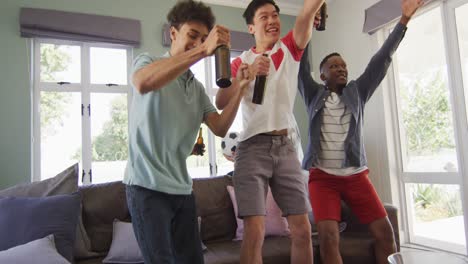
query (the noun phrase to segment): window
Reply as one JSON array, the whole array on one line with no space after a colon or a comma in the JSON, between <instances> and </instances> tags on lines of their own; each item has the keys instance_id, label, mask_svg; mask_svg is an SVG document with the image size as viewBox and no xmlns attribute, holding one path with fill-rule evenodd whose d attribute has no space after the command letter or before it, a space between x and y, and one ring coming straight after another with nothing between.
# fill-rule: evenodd
<instances>
[{"instance_id":1,"label":"window","mask_svg":"<svg viewBox=\"0 0 468 264\"><path fill-rule=\"evenodd\" d=\"M33 44L33 108L34 150L33 159L34 165L33 180L41 180L50 178L74 163L79 163L82 178L80 183L99 183L123 179L128 152L128 111L131 100L131 89L128 83L129 65L132 56L131 49L125 46L106 44L93 44L53 40L34 39Z\"/></svg>"},{"instance_id":2,"label":"window","mask_svg":"<svg viewBox=\"0 0 468 264\"><path fill-rule=\"evenodd\" d=\"M467 239L465 230L468 211L463 203L463 193L468 191L468 187L465 183L468 176L466 156L468 143L464 134L468 127L466 120L466 97L462 96L468 90L461 80L466 80L466 57L468 33L466 25L468 24L468 0L457 1L437 2L428 6L423 14L413 19L403 40L394 57L395 91L395 112L398 119L398 127L395 132L400 141L397 147L398 167L404 199L402 207L406 213L404 219L406 234L409 242L442 249L463 254L467 253L466 243Z\"/></svg>"},{"instance_id":3,"label":"window","mask_svg":"<svg viewBox=\"0 0 468 264\"><path fill-rule=\"evenodd\" d=\"M187 160L188 171L192 178L216 176L219 175L225 175L234 170L234 166L233 162L229 161L222 155L221 142L222 139L214 135L205 124L202 124L202 133L206 147L206 151L204 156L190 156ZM200 61L191 67L191 69L197 79L205 86L206 92L214 104L217 91L221 88L216 87L215 80L214 56L212 56ZM240 132L242 129L241 108L239 107L238 113L229 131L230 132ZM231 60L241 54L231 51Z\"/></svg>"}]
</instances>

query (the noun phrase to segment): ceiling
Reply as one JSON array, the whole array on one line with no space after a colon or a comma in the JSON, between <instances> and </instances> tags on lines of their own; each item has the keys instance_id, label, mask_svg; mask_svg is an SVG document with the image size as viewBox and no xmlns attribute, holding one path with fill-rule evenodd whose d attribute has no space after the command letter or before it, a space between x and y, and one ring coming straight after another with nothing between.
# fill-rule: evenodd
<instances>
[{"instance_id":1,"label":"ceiling","mask_svg":"<svg viewBox=\"0 0 468 264\"><path fill-rule=\"evenodd\" d=\"M304 0L275 0L275 1L281 9L281 13L284 14L296 16L301 8L303 4ZM225 6L244 8L249 4L251 0L202 0L203 2L220 5ZM327 0L327 4L331 3L332 2L336 0Z\"/></svg>"}]
</instances>

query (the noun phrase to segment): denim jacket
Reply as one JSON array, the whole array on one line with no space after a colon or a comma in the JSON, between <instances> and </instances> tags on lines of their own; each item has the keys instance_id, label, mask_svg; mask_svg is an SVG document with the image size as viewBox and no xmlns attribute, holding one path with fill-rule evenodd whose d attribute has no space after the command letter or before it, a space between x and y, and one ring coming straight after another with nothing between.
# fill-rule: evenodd
<instances>
[{"instance_id":1,"label":"denim jacket","mask_svg":"<svg viewBox=\"0 0 468 264\"><path fill-rule=\"evenodd\" d=\"M343 90L341 99L346 106L352 113L351 121L348 133L344 144L345 158L342 164L343 168L350 167L360 167L368 165L364 148L363 131L364 109L366 104L385 76L392 60L391 57L396 50L404 36L407 28L399 22L382 46L372 58L361 76L355 80L350 81ZM307 55L304 55L301 60L298 80L298 88L306 104L309 120L309 130L307 151L304 156L302 167L307 170L317 164L320 151L321 115L325 104L326 98L330 95L330 91L323 85L318 83L311 77L309 60ZM307 49L304 54L308 54Z\"/></svg>"}]
</instances>

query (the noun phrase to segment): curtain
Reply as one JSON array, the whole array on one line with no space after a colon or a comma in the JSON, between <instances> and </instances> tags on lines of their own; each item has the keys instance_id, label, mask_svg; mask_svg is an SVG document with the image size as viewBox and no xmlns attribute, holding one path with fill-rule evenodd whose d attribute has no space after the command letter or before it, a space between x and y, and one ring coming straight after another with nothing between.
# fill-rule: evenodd
<instances>
[{"instance_id":1,"label":"curtain","mask_svg":"<svg viewBox=\"0 0 468 264\"><path fill-rule=\"evenodd\" d=\"M249 33L237 31L230 31L231 37L231 50L234 51L238 51L240 52L248 50L252 47L255 46L255 41L253 37ZM171 45L170 32L170 28L169 24L164 24L162 29L163 33L162 32L163 36L162 41L163 46L168 47Z\"/></svg>"},{"instance_id":2,"label":"curtain","mask_svg":"<svg viewBox=\"0 0 468 264\"><path fill-rule=\"evenodd\" d=\"M139 20L98 15L86 14L34 8L21 8L20 13L20 32L22 37L34 37L49 38L69 40L91 42L100 42L120 44L138 47L141 41L141 25Z\"/></svg>"},{"instance_id":3,"label":"curtain","mask_svg":"<svg viewBox=\"0 0 468 264\"><path fill-rule=\"evenodd\" d=\"M374 33L389 23L401 17L401 0L380 0L375 4L365 10L365 19L363 28L363 32L370 34ZM434 0L426 0L426 3L433 1Z\"/></svg>"}]
</instances>

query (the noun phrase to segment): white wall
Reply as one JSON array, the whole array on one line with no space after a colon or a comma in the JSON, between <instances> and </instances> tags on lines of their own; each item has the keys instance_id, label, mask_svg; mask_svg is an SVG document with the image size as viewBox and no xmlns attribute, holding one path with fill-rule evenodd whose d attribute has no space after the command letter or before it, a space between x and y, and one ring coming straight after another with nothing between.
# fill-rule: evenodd
<instances>
[{"instance_id":1,"label":"white wall","mask_svg":"<svg viewBox=\"0 0 468 264\"><path fill-rule=\"evenodd\" d=\"M327 29L323 32L314 32L312 39L312 68L315 74L314 77L318 77L318 70L321 59L328 54L335 51L341 54L347 63L348 69L348 80L356 79L364 70L373 54L377 51L380 46L378 38L379 34L369 35L362 32L364 20L364 10L377 2L377 0L336 0L329 4L328 11ZM391 163L387 154L387 149L386 144L391 136L386 131L389 121L385 114L384 108L389 106L385 104L384 97L384 89L390 88L386 84L387 80L384 80L369 102L366 107L364 132L367 155L370 172L369 176L383 202L392 203L397 205L396 199L398 195L392 194L390 186L391 180L389 170Z\"/></svg>"}]
</instances>

